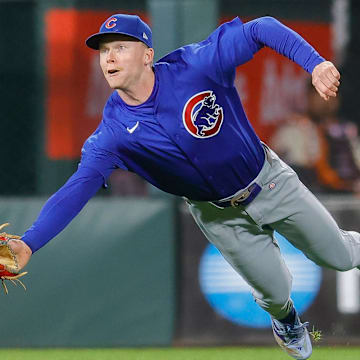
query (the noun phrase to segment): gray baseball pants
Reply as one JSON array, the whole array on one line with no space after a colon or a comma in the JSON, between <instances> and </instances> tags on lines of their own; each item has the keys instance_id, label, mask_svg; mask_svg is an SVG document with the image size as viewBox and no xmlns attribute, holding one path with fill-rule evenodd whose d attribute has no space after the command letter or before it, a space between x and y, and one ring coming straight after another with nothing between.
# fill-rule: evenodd
<instances>
[{"instance_id":1,"label":"gray baseball pants","mask_svg":"<svg viewBox=\"0 0 360 360\"><path fill-rule=\"evenodd\" d=\"M281 234L290 242L310 259L318 265L341 271L346 271L360 266L360 234L353 231L345 231L340 229L331 215L310 191L302 184L294 171L287 165L271 150L267 148L267 156L264 165L254 182L258 183L262 189L256 198L246 206L219 208L208 202L194 201L188 201L191 214L202 231L210 242L217 247L224 257L237 272L252 288L255 301L274 318L279 319L285 318L293 306L290 297L292 277L283 260L274 236L274 230Z\"/></svg>"}]
</instances>

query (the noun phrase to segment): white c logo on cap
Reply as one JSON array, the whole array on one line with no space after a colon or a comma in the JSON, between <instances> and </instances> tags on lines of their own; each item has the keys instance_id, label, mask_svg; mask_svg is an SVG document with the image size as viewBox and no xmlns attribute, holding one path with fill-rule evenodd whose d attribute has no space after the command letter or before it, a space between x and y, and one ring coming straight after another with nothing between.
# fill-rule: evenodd
<instances>
[{"instance_id":1,"label":"white c logo on cap","mask_svg":"<svg viewBox=\"0 0 360 360\"><path fill-rule=\"evenodd\" d=\"M109 29L110 29L116 26L116 24L117 18L113 17L114 18L109 19L105 25L106 28Z\"/></svg>"}]
</instances>

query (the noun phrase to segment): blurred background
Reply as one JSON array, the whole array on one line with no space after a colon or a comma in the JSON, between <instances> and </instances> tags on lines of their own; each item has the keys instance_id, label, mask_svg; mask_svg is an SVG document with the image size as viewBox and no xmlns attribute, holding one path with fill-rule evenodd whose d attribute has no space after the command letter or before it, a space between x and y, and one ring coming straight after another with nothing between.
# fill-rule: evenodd
<instances>
[{"instance_id":1,"label":"blurred background","mask_svg":"<svg viewBox=\"0 0 360 360\"><path fill-rule=\"evenodd\" d=\"M203 40L220 24L238 16L245 22L254 18L267 15L275 17L301 34L325 57L337 65L342 75L342 83L338 98L323 102L312 88L309 75L293 63L265 48L248 63L238 69L235 84L249 118L260 137L297 171L302 181L316 193L343 228L360 231L360 152L358 82L360 78L359 56L360 4L354 0L121 0L73 0L0 0L0 37L2 41L0 63L0 132L2 136L0 218L13 224L9 232L20 233L31 225L48 196L57 190L76 169L82 144L101 120L103 107L110 92L98 66L98 54L84 46L85 39L97 30L107 17L118 12L138 14L152 26L156 59L182 45ZM267 315L253 304L249 288L231 270L198 230L181 200L160 192L132 173L117 171L110 176L108 189L101 190L69 227L36 254L28 266L29 275L25 278L28 290L24 295L20 289L10 289L10 296L1 298L8 310L3 319L8 332L0 337L0 347L87 346L123 346L261 344L274 344ZM279 236L280 245L287 263L294 276L293 298L304 319L323 331L325 343L360 344L360 289L359 270L342 273L317 268Z\"/></svg>"}]
</instances>

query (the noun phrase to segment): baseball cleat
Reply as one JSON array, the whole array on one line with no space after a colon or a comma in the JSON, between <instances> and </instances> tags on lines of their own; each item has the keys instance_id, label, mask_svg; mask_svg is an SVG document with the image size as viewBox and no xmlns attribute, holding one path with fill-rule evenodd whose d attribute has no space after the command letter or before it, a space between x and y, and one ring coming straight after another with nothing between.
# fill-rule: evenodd
<instances>
[{"instance_id":1,"label":"baseball cleat","mask_svg":"<svg viewBox=\"0 0 360 360\"><path fill-rule=\"evenodd\" d=\"M296 359L307 359L311 356L312 352L312 346L308 330L307 331L308 322L303 323L302 324L297 314L296 319L294 325L288 324L284 324L277 320L272 318L272 327L274 336L276 341L282 349L288 353L292 357Z\"/></svg>"}]
</instances>

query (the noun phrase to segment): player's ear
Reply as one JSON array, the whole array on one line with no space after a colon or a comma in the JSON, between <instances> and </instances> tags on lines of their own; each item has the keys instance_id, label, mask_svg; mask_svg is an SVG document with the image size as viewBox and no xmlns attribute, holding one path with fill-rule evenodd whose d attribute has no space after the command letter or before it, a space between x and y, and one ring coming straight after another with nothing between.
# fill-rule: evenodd
<instances>
[{"instance_id":1,"label":"player's ear","mask_svg":"<svg viewBox=\"0 0 360 360\"><path fill-rule=\"evenodd\" d=\"M144 57L144 61L145 65L151 65L153 63L154 55L154 49L152 48L146 48L145 50Z\"/></svg>"}]
</instances>

